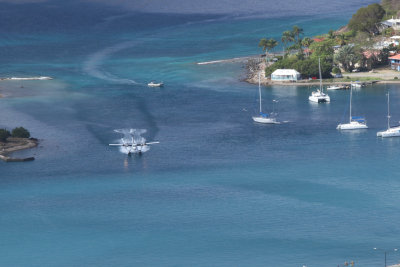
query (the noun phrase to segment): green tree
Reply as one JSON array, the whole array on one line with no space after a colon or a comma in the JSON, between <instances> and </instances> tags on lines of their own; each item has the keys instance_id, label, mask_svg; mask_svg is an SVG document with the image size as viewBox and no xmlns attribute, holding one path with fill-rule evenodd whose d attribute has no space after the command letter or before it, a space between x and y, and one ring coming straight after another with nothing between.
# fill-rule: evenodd
<instances>
[{"instance_id":1,"label":"green tree","mask_svg":"<svg viewBox=\"0 0 400 267\"><path fill-rule=\"evenodd\" d=\"M385 11L380 4L375 3L367 6L368 7L361 8L353 15L348 25L351 30L366 32L370 34L374 34L377 30L377 25L382 19L385 14Z\"/></svg>"},{"instance_id":2,"label":"green tree","mask_svg":"<svg viewBox=\"0 0 400 267\"><path fill-rule=\"evenodd\" d=\"M337 74L341 73L341 71L339 67L335 67L332 69L332 73Z\"/></svg>"},{"instance_id":3,"label":"green tree","mask_svg":"<svg viewBox=\"0 0 400 267\"><path fill-rule=\"evenodd\" d=\"M390 37L394 35L395 33L394 29L392 28L387 28L386 30L385 28L384 34L386 37Z\"/></svg>"},{"instance_id":4,"label":"green tree","mask_svg":"<svg viewBox=\"0 0 400 267\"><path fill-rule=\"evenodd\" d=\"M328 39L335 39L336 36L334 31L331 29L330 31L329 29L328 35Z\"/></svg>"},{"instance_id":5,"label":"green tree","mask_svg":"<svg viewBox=\"0 0 400 267\"><path fill-rule=\"evenodd\" d=\"M17 127L12 130L11 135L12 137L23 138L29 138L30 136L30 134L28 130L22 127Z\"/></svg>"},{"instance_id":6,"label":"green tree","mask_svg":"<svg viewBox=\"0 0 400 267\"><path fill-rule=\"evenodd\" d=\"M305 47L307 50L309 50L310 45L314 42L313 41L311 38L307 37L303 39L301 43L303 47ZM306 53L307 58L309 55L309 51L308 51Z\"/></svg>"},{"instance_id":7,"label":"green tree","mask_svg":"<svg viewBox=\"0 0 400 267\"><path fill-rule=\"evenodd\" d=\"M280 59L279 61L270 66L265 69L266 76L270 76L272 72L278 69L295 69L301 73L303 77L319 77L318 62L318 58L311 58L311 57L304 59L303 55L292 55L285 58ZM321 59L321 70L323 78L331 78L332 64L328 60Z\"/></svg>"},{"instance_id":8,"label":"green tree","mask_svg":"<svg viewBox=\"0 0 400 267\"><path fill-rule=\"evenodd\" d=\"M11 135L9 131L5 129L0 129L0 141L2 142L6 142L8 137L12 136Z\"/></svg>"},{"instance_id":9,"label":"green tree","mask_svg":"<svg viewBox=\"0 0 400 267\"><path fill-rule=\"evenodd\" d=\"M313 52L312 57L318 58L319 57L326 59L327 58L332 57L334 53L334 49L333 48L336 44L335 40L329 39L325 39L324 41L318 42L313 42L310 46L310 50L314 51Z\"/></svg>"},{"instance_id":10,"label":"green tree","mask_svg":"<svg viewBox=\"0 0 400 267\"><path fill-rule=\"evenodd\" d=\"M284 31L282 34L281 40L284 46L285 53L287 48L288 43L292 42L294 41L294 37L292 32L290 31Z\"/></svg>"},{"instance_id":11,"label":"green tree","mask_svg":"<svg viewBox=\"0 0 400 267\"><path fill-rule=\"evenodd\" d=\"M266 38L262 38L260 41L258 46L262 48L266 55L268 61L269 57L269 51L274 49L278 44L278 43L275 39L271 38L271 39Z\"/></svg>"},{"instance_id":12,"label":"green tree","mask_svg":"<svg viewBox=\"0 0 400 267\"><path fill-rule=\"evenodd\" d=\"M296 43L300 43L301 42L300 35L302 35L304 31L304 30L296 25L294 27L293 25L292 31L292 35L294 38L296 42Z\"/></svg>"},{"instance_id":13,"label":"green tree","mask_svg":"<svg viewBox=\"0 0 400 267\"><path fill-rule=\"evenodd\" d=\"M390 18L393 16L398 16L398 13L400 9L400 1L396 0L382 0L381 3L382 7L385 9L386 13L386 18Z\"/></svg>"},{"instance_id":14,"label":"green tree","mask_svg":"<svg viewBox=\"0 0 400 267\"><path fill-rule=\"evenodd\" d=\"M345 34L341 34L337 36L337 41L340 46L346 45L347 41L347 38Z\"/></svg>"},{"instance_id":15,"label":"green tree","mask_svg":"<svg viewBox=\"0 0 400 267\"><path fill-rule=\"evenodd\" d=\"M335 62L339 63L343 68L346 71L350 72L355 68L355 64L361 61L362 59L362 54L360 49L354 46L348 45L341 47L340 49L334 58Z\"/></svg>"}]
</instances>

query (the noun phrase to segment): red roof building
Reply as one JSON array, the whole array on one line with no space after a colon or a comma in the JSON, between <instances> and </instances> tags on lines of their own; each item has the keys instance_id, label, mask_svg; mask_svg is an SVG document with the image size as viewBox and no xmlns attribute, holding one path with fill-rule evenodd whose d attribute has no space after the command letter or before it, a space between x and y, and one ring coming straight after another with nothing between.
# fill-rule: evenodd
<instances>
[{"instance_id":1,"label":"red roof building","mask_svg":"<svg viewBox=\"0 0 400 267\"><path fill-rule=\"evenodd\" d=\"M323 37L321 38L313 38L313 41L316 42L321 42L325 40L325 38Z\"/></svg>"},{"instance_id":2,"label":"red roof building","mask_svg":"<svg viewBox=\"0 0 400 267\"><path fill-rule=\"evenodd\" d=\"M400 60L400 54L396 54L396 55L388 58L391 60Z\"/></svg>"},{"instance_id":3,"label":"red roof building","mask_svg":"<svg viewBox=\"0 0 400 267\"><path fill-rule=\"evenodd\" d=\"M400 71L400 54L397 54L397 55L390 57L389 58L391 66L391 68L395 70Z\"/></svg>"},{"instance_id":4,"label":"red roof building","mask_svg":"<svg viewBox=\"0 0 400 267\"><path fill-rule=\"evenodd\" d=\"M366 59L370 59L373 56L378 57L380 55L381 51L376 51L378 50L373 51L369 50L367 50L363 52L363 54Z\"/></svg>"}]
</instances>

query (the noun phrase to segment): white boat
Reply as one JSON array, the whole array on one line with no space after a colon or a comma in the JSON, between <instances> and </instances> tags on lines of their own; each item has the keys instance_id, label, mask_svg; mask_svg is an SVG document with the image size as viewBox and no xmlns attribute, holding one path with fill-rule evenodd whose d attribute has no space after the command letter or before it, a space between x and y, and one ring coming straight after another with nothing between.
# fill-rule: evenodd
<instances>
[{"instance_id":1,"label":"white boat","mask_svg":"<svg viewBox=\"0 0 400 267\"><path fill-rule=\"evenodd\" d=\"M339 90L346 89L346 86L340 85L332 85L328 87L327 86L327 90Z\"/></svg>"},{"instance_id":2,"label":"white boat","mask_svg":"<svg viewBox=\"0 0 400 267\"><path fill-rule=\"evenodd\" d=\"M312 92L311 96L309 96L309 100L313 102L319 103L330 102L330 98L329 95L324 93L323 90L322 83L322 79L320 63L320 57L319 59L319 71L320 85L320 89L317 90Z\"/></svg>"},{"instance_id":3,"label":"white boat","mask_svg":"<svg viewBox=\"0 0 400 267\"><path fill-rule=\"evenodd\" d=\"M148 82L148 86L151 87L161 87L165 84L163 82L157 83L156 83L152 81L149 83Z\"/></svg>"},{"instance_id":4,"label":"white boat","mask_svg":"<svg viewBox=\"0 0 400 267\"><path fill-rule=\"evenodd\" d=\"M337 127L338 130L350 130L363 129L367 129L368 127L366 123L366 121L364 117L356 117L352 116L352 87L350 90L350 98L349 119L349 123L341 124L340 123Z\"/></svg>"},{"instance_id":5,"label":"white boat","mask_svg":"<svg viewBox=\"0 0 400 267\"><path fill-rule=\"evenodd\" d=\"M357 88L361 88L363 85L363 84L359 82L354 82L356 83L351 83L351 87Z\"/></svg>"},{"instance_id":6,"label":"white boat","mask_svg":"<svg viewBox=\"0 0 400 267\"><path fill-rule=\"evenodd\" d=\"M387 130L381 131L380 130L377 134L378 137L384 137L382 138L389 137L400 137L400 126L398 126L390 127L390 107L389 94L388 92L387 97L388 112L387 119L387 126L388 126Z\"/></svg>"},{"instance_id":7,"label":"white boat","mask_svg":"<svg viewBox=\"0 0 400 267\"><path fill-rule=\"evenodd\" d=\"M336 85L332 85L328 87L327 86L327 90L340 90L341 88L341 87Z\"/></svg>"},{"instance_id":8,"label":"white boat","mask_svg":"<svg viewBox=\"0 0 400 267\"><path fill-rule=\"evenodd\" d=\"M258 116L254 116L252 117L253 121L260 123L267 124L279 124L276 119L274 115L275 115L275 113L267 114L262 112L262 107L261 92L260 77L260 73L258 74L259 82L259 104L259 114Z\"/></svg>"}]
</instances>

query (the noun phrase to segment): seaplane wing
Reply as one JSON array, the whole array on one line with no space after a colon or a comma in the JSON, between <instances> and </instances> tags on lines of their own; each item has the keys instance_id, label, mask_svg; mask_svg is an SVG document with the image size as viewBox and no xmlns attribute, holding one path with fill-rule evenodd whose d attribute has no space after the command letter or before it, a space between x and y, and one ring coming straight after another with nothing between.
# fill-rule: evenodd
<instances>
[{"instance_id":1,"label":"seaplane wing","mask_svg":"<svg viewBox=\"0 0 400 267\"><path fill-rule=\"evenodd\" d=\"M128 147L132 147L143 146L141 144L109 144L109 146L121 146Z\"/></svg>"},{"instance_id":2,"label":"seaplane wing","mask_svg":"<svg viewBox=\"0 0 400 267\"><path fill-rule=\"evenodd\" d=\"M146 142L145 145L155 144L159 144L161 142L157 141L152 141L154 142Z\"/></svg>"}]
</instances>

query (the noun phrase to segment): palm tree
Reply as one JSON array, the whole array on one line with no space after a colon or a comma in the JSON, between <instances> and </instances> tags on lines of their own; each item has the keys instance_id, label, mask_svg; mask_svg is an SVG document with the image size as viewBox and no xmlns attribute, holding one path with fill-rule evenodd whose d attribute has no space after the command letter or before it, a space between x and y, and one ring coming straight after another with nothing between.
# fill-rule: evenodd
<instances>
[{"instance_id":1,"label":"palm tree","mask_svg":"<svg viewBox=\"0 0 400 267\"><path fill-rule=\"evenodd\" d=\"M275 39L271 38L270 39L266 38L262 38L260 41L258 46L261 47L262 47L263 51L265 51L267 59L268 61L268 55L270 50L274 49L276 47L278 43Z\"/></svg>"},{"instance_id":2,"label":"palm tree","mask_svg":"<svg viewBox=\"0 0 400 267\"><path fill-rule=\"evenodd\" d=\"M296 37L297 38L295 38L297 42L300 42L300 35L302 35L304 31L304 30L296 25L294 27L293 25L292 34L292 35Z\"/></svg>"},{"instance_id":3,"label":"palm tree","mask_svg":"<svg viewBox=\"0 0 400 267\"><path fill-rule=\"evenodd\" d=\"M329 29L328 35L328 39L334 39L335 37L335 32L331 29L330 31Z\"/></svg>"},{"instance_id":4,"label":"palm tree","mask_svg":"<svg viewBox=\"0 0 400 267\"><path fill-rule=\"evenodd\" d=\"M346 45L346 43L347 39L345 34L341 34L337 36L338 44L341 46Z\"/></svg>"},{"instance_id":5,"label":"palm tree","mask_svg":"<svg viewBox=\"0 0 400 267\"><path fill-rule=\"evenodd\" d=\"M266 50L268 46L268 39L266 38L262 38L259 43L258 46L258 47L262 47L262 50L265 51L266 51Z\"/></svg>"},{"instance_id":6,"label":"palm tree","mask_svg":"<svg viewBox=\"0 0 400 267\"><path fill-rule=\"evenodd\" d=\"M301 44L307 49L309 49L309 48L313 41L311 38L307 37L303 39ZM309 52L307 50L306 54L307 58L309 56Z\"/></svg>"},{"instance_id":7,"label":"palm tree","mask_svg":"<svg viewBox=\"0 0 400 267\"><path fill-rule=\"evenodd\" d=\"M346 45L341 48L335 56L334 59L337 63L341 64L345 71L351 72L354 68L356 63L360 61L362 59L362 55L360 51L354 46Z\"/></svg>"},{"instance_id":8,"label":"palm tree","mask_svg":"<svg viewBox=\"0 0 400 267\"><path fill-rule=\"evenodd\" d=\"M284 31L282 34L281 40L284 45L284 50L286 51L287 44L294 41L294 37L292 32L290 31Z\"/></svg>"}]
</instances>

